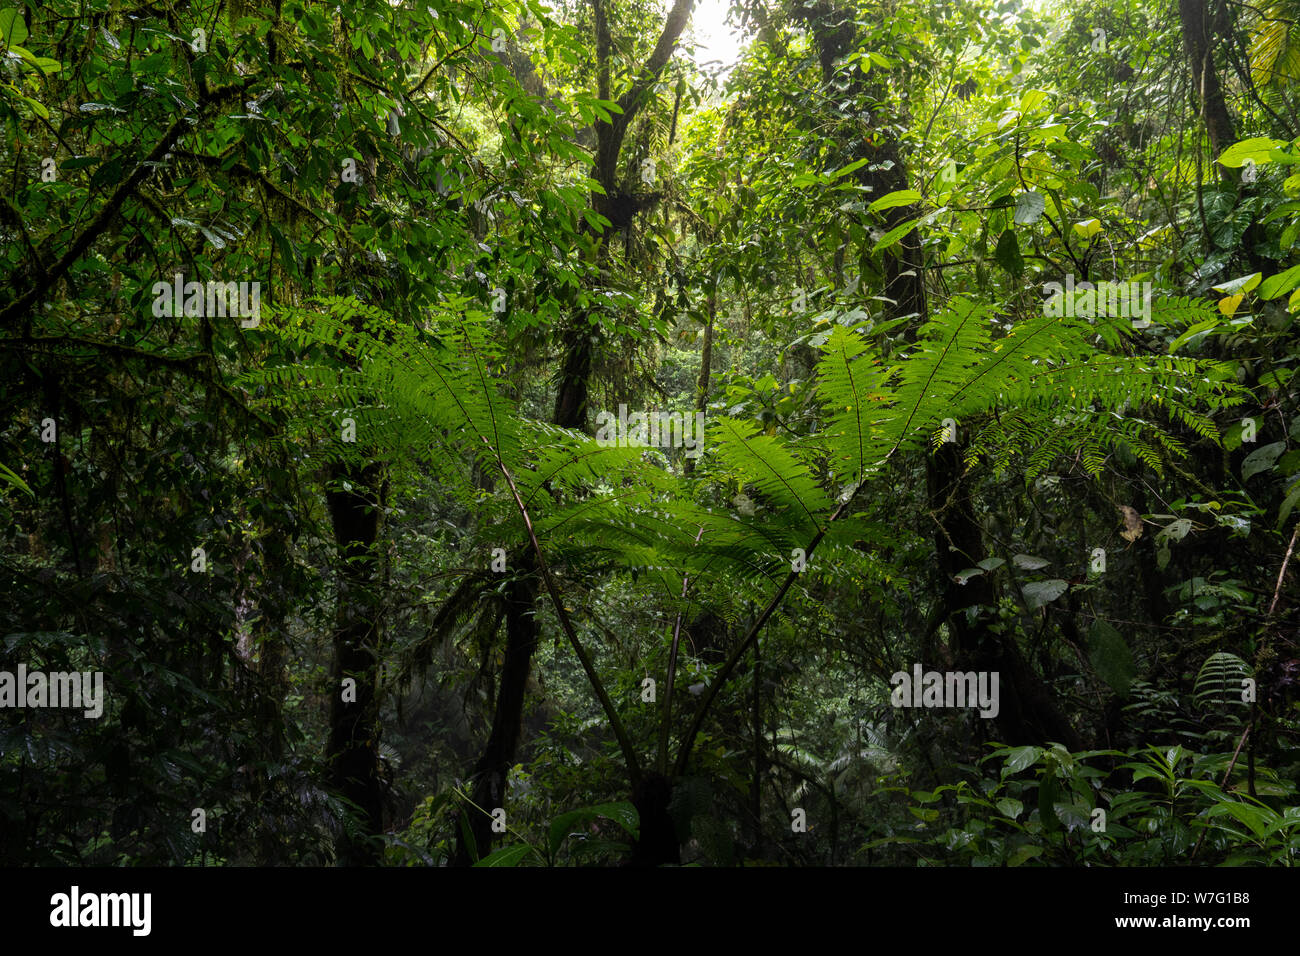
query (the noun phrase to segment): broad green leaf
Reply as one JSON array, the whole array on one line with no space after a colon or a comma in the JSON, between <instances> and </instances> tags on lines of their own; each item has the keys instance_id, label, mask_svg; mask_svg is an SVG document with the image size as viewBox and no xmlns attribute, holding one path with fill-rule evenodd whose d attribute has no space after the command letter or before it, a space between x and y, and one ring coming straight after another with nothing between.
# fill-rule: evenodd
<instances>
[{"instance_id":1,"label":"broad green leaf","mask_svg":"<svg viewBox=\"0 0 1300 956\"><path fill-rule=\"evenodd\" d=\"M1036 223L1045 210L1045 200L1042 194L1035 191L1029 191L1019 195L1016 200L1014 218L1015 224L1026 225Z\"/></svg>"},{"instance_id":2,"label":"broad green leaf","mask_svg":"<svg viewBox=\"0 0 1300 956\"><path fill-rule=\"evenodd\" d=\"M1030 766L1038 759L1042 752L1041 748L1034 746L1022 746L1011 750L1008 754L1008 758L1005 768L1006 774L1014 774Z\"/></svg>"},{"instance_id":3,"label":"broad green leaf","mask_svg":"<svg viewBox=\"0 0 1300 956\"><path fill-rule=\"evenodd\" d=\"M1258 294L1261 299L1269 300L1281 295L1295 288L1300 284L1300 264L1278 274L1271 276L1261 284Z\"/></svg>"},{"instance_id":4,"label":"broad green leaf","mask_svg":"<svg viewBox=\"0 0 1300 956\"><path fill-rule=\"evenodd\" d=\"M1276 527L1280 529L1285 523L1289 515L1299 500L1300 502L1300 483L1296 483L1292 488L1287 497L1279 508L1279 512Z\"/></svg>"},{"instance_id":5,"label":"broad green leaf","mask_svg":"<svg viewBox=\"0 0 1300 956\"><path fill-rule=\"evenodd\" d=\"M1272 469L1278 459L1286 449L1286 442L1276 442L1261 447L1250 454L1242 461L1242 482L1248 481L1254 475Z\"/></svg>"},{"instance_id":6,"label":"broad green leaf","mask_svg":"<svg viewBox=\"0 0 1300 956\"><path fill-rule=\"evenodd\" d=\"M889 193L872 202L868 207L869 211L876 211L908 205L918 202L923 198L919 192L911 189L904 189Z\"/></svg>"},{"instance_id":7,"label":"broad green leaf","mask_svg":"<svg viewBox=\"0 0 1300 956\"><path fill-rule=\"evenodd\" d=\"M1175 352L1193 339L1219 326L1221 322L1217 319L1209 319L1190 326L1187 330L1176 338L1169 346L1170 354Z\"/></svg>"},{"instance_id":8,"label":"broad green leaf","mask_svg":"<svg viewBox=\"0 0 1300 956\"><path fill-rule=\"evenodd\" d=\"M1102 224L1097 218L1090 218L1073 224L1074 231L1083 239L1089 239L1096 235L1102 231Z\"/></svg>"},{"instance_id":9,"label":"broad green leaf","mask_svg":"<svg viewBox=\"0 0 1300 956\"><path fill-rule=\"evenodd\" d=\"M845 166L831 174L829 178L832 180L837 179L854 171L869 162L869 158L864 158Z\"/></svg>"},{"instance_id":10,"label":"broad green leaf","mask_svg":"<svg viewBox=\"0 0 1300 956\"><path fill-rule=\"evenodd\" d=\"M549 829L549 842L552 855L557 853L564 840L579 823L588 823L595 818L605 818L615 822L635 840L638 834L639 816L635 807L630 803L625 801L581 808L562 814L553 820Z\"/></svg>"},{"instance_id":11,"label":"broad green leaf","mask_svg":"<svg viewBox=\"0 0 1300 956\"><path fill-rule=\"evenodd\" d=\"M1231 316L1235 314L1237 308L1240 304L1244 297L1244 293L1239 293L1221 299L1218 304L1218 308L1221 313L1226 316Z\"/></svg>"},{"instance_id":12,"label":"broad green leaf","mask_svg":"<svg viewBox=\"0 0 1300 956\"><path fill-rule=\"evenodd\" d=\"M3 38L7 47L11 48L24 42L29 36L24 20L20 11L13 9L0 10L0 34Z\"/></svg>"},{"instance_id":13,"label":"broad green leaf","mask_svg":"<svg viewBox=\"0 0 1300 956\"><path fill-rule=\"evenodd\" d=\"M535 849L527 844L518 844L499 849L474 863L474 867L516 867L531 853L536 853Z\"/></svg>"},{"instance_id":14,"label":"broad green leaf","mask_svg":"<svg viewBox=\"0 0 1300 956\"><path fill-rule=\"evenodd\" d=\"M1248 160L1252 161L1258 165L1271 162L1270 151L1280 146L1285 145L1284 141L1270 139L1266 137L1256 137L1238 142L1224 151L1217 160L1221 164L1227 167L1236 168L1240 167Z\"/></svg>"},{"instance_id":15,"label":"broad green leaf","mask_svg":"<svg viewBox=\"0 0 1300 956\"><path fill-rule=\"evenodd\" d=\"M918 218L902 224L889 232L876 243L872 250L872 254L889 249L919 225L922 220Z\"/></svg>"},{"instance_id":16,"label":"broad green leaf","mask_svg":"<svg viewBox=\"0 0 1300 956\"><path fill-rule=\"evenodd\" d=\"M1031 610L1044 606L1064 594L1069 587L1068 582L1062 579L1050 579L1042 581L1031 582L1024 585L1022 590Z\"/></svg>"},{"instance_id":17,"label":"broad green leaf","mask_svg":"<svg viewBox=\"0 0 1300 956\"><path fill-rule=\"evenodd\" d=\"M1044 851L1044 847L1030 844L1026 844L1019 847L1010 854L1007 858L1007 865L1011 867L1019 866L1028 860L1040 856Z\"/></svg>"},{"instance_id":18,"label":"broad green leaf","mask_svg":"<svg viewBox=\"0 0 1300 956\"><path fill-rule=\"evenodd\" d=\"M1020 106L1021 113L1027 113L1031 112L1047 99L1047 92L1037 89L1031 89L1026 91L1021 95Z\"/></svg>"},{"instance_id":19,"label":"broad green leaf","mask_svg":"<svg viewBox=\"0 0 1300 956\"><path fill-rule=\"evenodd\" d=\"M1247 293L1260 284L1262 277L1260 271L1255 273L1215 285L1211 288L1225 294Z\"/></svg>"},{"instance_id":20,"label":"broad green leaf","mask_svg":"<svg viewBox=\"0 0 1300 956\"><path fill-rule=\"evenodd\" d=\"M995 260L1014 278L1018 278L1024 273L1024 262L1019 247L1017 236L1011 228L1003 231L998 241L994 256Z\"/></svg>"}]
</instances>

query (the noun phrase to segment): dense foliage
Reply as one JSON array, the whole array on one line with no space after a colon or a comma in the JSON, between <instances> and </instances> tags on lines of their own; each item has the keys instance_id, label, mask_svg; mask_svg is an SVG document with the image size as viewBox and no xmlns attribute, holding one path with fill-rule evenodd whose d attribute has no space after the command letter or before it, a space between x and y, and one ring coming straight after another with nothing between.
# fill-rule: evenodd
<instances>
[{"instance_id":1,"label":"dense foliage","mask_svg":"<svg viewBox=\"0 0 1300 956\"><path fill-rule=\"evenodd\" d=\"M0 14L3 197L0 317L0 861L11 864L760 865L1292 865L1300 854L1300 608L1295 589L1300 450L1294 366L1300 358L1300 5L1096 0L1046 7L1005 0L733 0L745 53L727 72L692 57L693 0L516 0L185 2L13 0ZM25 694L19 672L103 674L102 714Z\"/></svg>"}]
</instances>

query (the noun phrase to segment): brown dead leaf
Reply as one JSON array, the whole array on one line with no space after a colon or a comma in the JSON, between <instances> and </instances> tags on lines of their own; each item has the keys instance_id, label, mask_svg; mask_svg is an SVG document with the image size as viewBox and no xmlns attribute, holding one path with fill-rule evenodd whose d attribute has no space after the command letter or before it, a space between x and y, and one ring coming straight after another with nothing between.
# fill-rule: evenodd
<instances>
[{"instance_id":1,"label":"brown dead leaf","mask_svg":"<svg viewBox=\"0 0 1300 956\"><path fill-rule=\"evenodd\" d=\"M1143 530L1142 518L1135 509L1127 505L1118 507L1126 530L1121 532L1121 536L1131 544L1141 537Z\"/></svg>"}]
</instances>

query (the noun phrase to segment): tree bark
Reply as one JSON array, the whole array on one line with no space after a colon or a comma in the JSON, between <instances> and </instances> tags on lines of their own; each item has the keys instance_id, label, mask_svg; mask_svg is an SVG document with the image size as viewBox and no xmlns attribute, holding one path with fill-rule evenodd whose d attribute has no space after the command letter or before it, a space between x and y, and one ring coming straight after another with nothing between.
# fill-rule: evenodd
<instances>
[{"instance_id":1,"label":"tree bark","mask_svg":"<svg viewBox=\"0 0 1300 956\"><path fill-rule=\"evenodd\" d=\"M1235 128L1227 106L1214 63L1214 35L1206 0L1179 0L1179 10L1184 46L1203 121L1209 137L1213 157L1217 157L1236 141ZM1226 182L1234 178L1233 170L1218 164L1220 176Z\"/></svg>"},{"instance_id":2,"label":"tree bark","mask_svg":"<svg viewBox=\"0 0 1300 956\"><path fill-rule=\"evenodd\" d=\"M621 195L617 187L618 161L629 126L647 99L652 88L666 66L689 19L694 0L675 0L654 48L629 89L617 100L623 112L611 114L610 121L597 121L595 128L597 145L591 177L600 185L600 190L593 190L590 197L591 208L611 221L612 226L596 230L597 238L603 240L609 232L627 224L638 208L636 203ZM593 329L585 314L578 317L563 339L564 357L558 383L555 410L555 423L563 427L585 429L594 340ZM593 0L597 62L598 95L605 100L610 96L609 68L612 43L606 17L606 0ZM606 246L602 240L597 255L602 276Z\"/></svg>"},{"instance_id":3,"label":"tree bark","mask_svg":"<svg viewBox=\"0 0 1300 956\"><path fill-rule=\"evenodd\" d=\"M522 719L532 659L538 644L539 631L536 620L538 584L534 559L531 550L523 550L516 559L518 566L506 589L506 645L493 723L488 742L475 768L472 800L483 812L473 807L467 808L467 823L479 857L487 855L494 837L491 827L493 810L505 807L507 777L515 759L522 733ZM473 862L468 844L462 839L458 842L456 864L466 866Z\"/></svg>"},{"instance_id":4,"label":"tree bark","mask_svg":"<svg viewBox=\"0 0 1300 956\"><path fill-rule=\"evenodd\" d=\"M382 581L377 546L384 489L381 465L373 464L362 467L339 465L331 469L332 485L327 500L340 561L331 683L330 730L326 753L333 787L355 807L364 835L345 834L339 841L338 862L342 865L371 865L379 862L379 848L373 836L382 832L382 791L378 760L379 724L377 683ZM343 689L345 680L355 681L355 699ZM351 491L341 489L341 481L351 483Z\"/></svg>"}]
</instances>

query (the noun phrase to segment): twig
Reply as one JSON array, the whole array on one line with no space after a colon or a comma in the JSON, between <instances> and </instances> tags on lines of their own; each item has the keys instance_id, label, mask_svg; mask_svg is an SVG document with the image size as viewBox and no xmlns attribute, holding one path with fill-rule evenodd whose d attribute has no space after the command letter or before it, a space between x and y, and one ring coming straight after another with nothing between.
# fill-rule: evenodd
<instances>
[{"instance_id":1,"label":"twig","mask_svg":"<svg viewBox=\"0 0 1300 956\"><path fill-rule=\"evenodd\" d=\"M1277 580L1276 586L1267 616L1271 617L1278 601L1286 569L1293 552L1297 537L1300 533L1300 523L1297 523L1296 527L1290 540Z\"/></svg>"}]
</instances>

